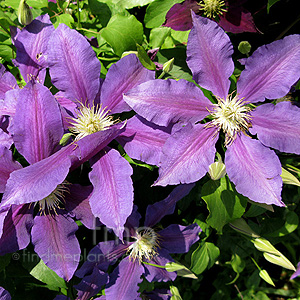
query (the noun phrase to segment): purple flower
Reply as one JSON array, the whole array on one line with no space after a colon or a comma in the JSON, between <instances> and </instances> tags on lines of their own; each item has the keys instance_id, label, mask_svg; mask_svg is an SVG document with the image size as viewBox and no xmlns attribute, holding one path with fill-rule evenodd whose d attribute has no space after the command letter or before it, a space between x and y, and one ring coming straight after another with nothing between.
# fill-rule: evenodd
<instances>
[{"instance_id":1,"label":"purple flower","mask_svg":"<svg viewBox=\"0 0 300 300\"><path fill-rule=\"evenodd\" d=\"M11 296L9 292L7 291L2 287L0 287L0 300L11 300Z\"/></svg>"},{"instance_id":2,"label":"purple flower","mask_svg":"<svg viewBox=\"0 0 300 300\"><path fill-rule=\"evenodd\" d=\"M253 103L260 102L266 99L275 99L285 96L300 76L299 56L300 52L300 35L292 35L259 48L248 59L237 83L237 92L229 94L230 80L228 79L235 67L231 58L233 50L229 37L225 33L214 21L193 14L194 25L189 36L187 47L187 63L192 71L194 80L202 87L211 91L217 103L213 104L204 96L203 92L192 83L184 80L160 80L150 81L135 88L124 96L124 100L142 117L161 126L165 126L178 121L177 128L166 142L162 150L159 177L155 184L164 186L170 184L189 183L197 181L205 175L210 165L214 160L216 151L215 144L221 130L225 133L225 162L228 176L235 185L238 192L257 202L284 206L281 197L282 180L280 176L281 172L281 164L274 151L268 147L284 152L300 154L300 109L288 102L282 102L275 105L270 103L261 105L253 109ZM210 115L210 121L203 124L198 122ZM256 134L259 140L255 139Z\"/></svg>"},{"instance_id":3,"label":"purple flower","mask_svg":"<svg viewBox=\"0 0 300 300\"><path fill-rule=\"evenodd\" d=\"M184 31L188 30L192 28L192 21L191 10L197 14L201 14L204 16L214 20L218 20L218 24L225 30L233 33L252 32L259 32L254 23L251 13L242 7L242 3L246 1L234 0L225 1L217 0L202 0L199 4L197 0L185 0L184 2L175 4L168 12L166 16L166 20L163 26L170 27L175 30Z\"/></svg>"},{"instance_id":4,"label":"purple flower","mask_svg":"<svg viewBox=\"0 0 300 300\"><path fill-rule=\"evenodd\" d=\"M81 269L77 271L76 275L85 278L94 272L95 268L106 272L109 265L115 263L117 259L126 253L129 255L122 259L120 263L109 276L109 280L106 286L105 293L107 300L127 300L138 299L138 285L142 280L141 276L144 275L148 281L164 281L173 280L177 277L175 272L169 272L163 267L169 262L174 262L169 253L184 253L188 252L191 245L198 241L201 229L196 223L188 226L183 226L176 224L171 225L164 229L157 232L152 228L166 215L174 213L176 202L188 194L194 185L189 184L176 187L168 197L161 201L147 207L145 222L143 227L138 227L141 216L137 211L136 206L126 223L125 237L130 238L135 241L128 241L125 239L124 243L115 241L101 242L94 248L91 251Z\"/></svg>"}]
</instances>

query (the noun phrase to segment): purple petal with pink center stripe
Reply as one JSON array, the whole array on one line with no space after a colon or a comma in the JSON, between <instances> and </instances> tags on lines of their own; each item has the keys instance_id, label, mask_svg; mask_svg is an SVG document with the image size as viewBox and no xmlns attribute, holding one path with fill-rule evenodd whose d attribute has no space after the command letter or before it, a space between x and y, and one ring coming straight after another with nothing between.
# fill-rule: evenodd
<instances>
[{"instance_id":1,"label":"purple petal with pink center stripe","mask_svg":"<svg viewBox=\"0 0 300 300\"><path fill-rule=\"evenodd\" d=\"M192 11L193 25L194 25L189 35L187 46L187 63L193 74L193 78L200 86L213 92L213 94L222 98L226 98L230 85L230 80L228 79L232 74L234 69L234 65L231 57L233 53L233 48L229 38L221 27L219 27L217 23L211 20L195 15Z\"/></svg>"},{"instance_id":2,"label":"purple petal with pink center stripe","mask_svg":"<svg viewBox=\"0 0 300 300\"><path fill-rule=\"evenodd\" d=\"M147 120L161 126L167 126L178 121L189 121L193 122L200 121L209 114L208 109L212 109L212 104L204 95L202 91L192 83L182 79L178 81L169 79L165 80L152 80L142 84L131 90L126 94L124 96L124 100L141 116Z\"/></svg>"},{"instance_id":3,"label":"purple petal with pink center stripe","mask_svg":"<svg viewBox=\"0 0 300 300\"><path fill-rule=\"evenodd\" d=\"M155 72L147 69L141 64L139 60L135 54L131 54L124 57L119 61L111 66L108 71L105 79L101 89L101 93L100 100L103 106L108 108L112 114L131 110L127 103L123 100L123 94L125 93L134 87L144 82L155 79Z\"/></svg>"},{"instance_id":4,"label":"purple petal with pink center stripe","mask_svg":"<svg viewBox=\"0 0 300 300\"><path fill-rule=\"evenodd\" d=\"M34 83L31 81L19 92L19 99L14 118L14 134L13 138L17 149L26 159L31 164L39 161L51 155L62 137L63 133L63 128L60 109L56 100L48 88L38 83Z\"/></svg>"},{"instance_id":5,"label":"purple petal with pink center stripe","mask_svg":"<svg viewBox=\"0 0 300 300\"><path fill-rule=\"evenodd\" d=\"M5 254L14 252L26 248L30 241L30 230L33 224L33 205L31 208L29 204L21 205L18 206L12 205L5 219L3 227L3 233L0 239L0 256Z\"/></svg>"},{"instance_id":6,"label":"purple petal with pink center stripe","mask_svg":"<svg viewBox=\"0 0 300 300\"><path fill-rule=\"evenodd\" d=\"M299 59L300 53L300 35L290 35L281 40L278 40L270 44L261 46L246 60L245 69L241 74L238 82L237 83L237 92L241 98L244 97L245 101L254 102L264 101L265 98L274 99L285 96L289 91L291 87L300 77L300 63Z\"/></svg>"},{"instance_id":7,"label":"purple petal with pink center stripe","mask_svg":"<svg viewBox=\"0 0 300 300\"><path fill-rule=\"evenodd\" d=\"M188 226L182 226L177 224L173 224L158 232L158 234L161 240L160 245L161 248L166 250L170 253L184 253L188 252L191 246L192 245L199 240L199 233L203 230L196 224L192 224Z\"/></svg>"},{"instance_id":8,"label":"purple petal with pink center stripe","mask_svg":"<svg viewBox=\"0 0 300 300\"><path fill-rule=\"evenodd\" d=\"M15 89L15 88L18 89L19 88L17 84L17 82L15 78L10 72L6 72L6 71L5 67L1 64L0 65L0 99L4 99L5 94L8 90Z\"/></svg>"},{"instance_id":9,"label":"purple petal with pink center stripe","mask_svg":"<svg viewBox=\"0 0 300 300\"><path fill-rule=\"evenodd\" d=\"M175 187L168 197L163 200L147 206L145 221L144 225L147 227L153 227L166 215L168 215L173 214L175 209L176 203L184 197L189 194L189 193L195 185L196 184L187 184L185 185L180 185L177 187Z\"/></svg>"},{"instance_id":10,"label":"purple petal with pink center stripe","mask_svg":"<svg viewBox=\"0 0 300 300\"><path fill-rule=\"evenodd\" d=\"M197 181L205 175L208 171L210 164L214 162L215 154L216 150L214 145L218 139L213 137L217 134L217 129L213 127L206 128L201 124L192 125L188 123L185 127L171 135L164 145L163 150L158 178L154 185L159 185L163 186L170 185L175 185L181 183L192 183Z\"/></svg>"},{"instance_id":11,"label":"purple petal with pink center stripe","mask_svg":"<svg viewBox=\"0 0 300 300\"><path fill-rule=\"evenodd\" d=\"M90 198L90 203L93 214L100 219L100 221L108 227L113 229L116 235L122 240L123 238L124 225L128 216L131 214L133 206L133 186L131 178L132 173L132 169L129 163L114 149L105 148L100 154L93 158L92 163L92 170L89 175L90 180L93 185L93 192Z\"/></svg>"},{"instance_id":12,"label":"purple petal with pink center stripe","mask_svg":"<svg viewBox=\"0 0 300 300\"><path fill-rule=\"evenodd\" d=\"M238 136L235 140L227 149L225 156L225 162L227 173L229 178L235 185L237 191L251 200L256 202L268 204L268 205L273 204L280 206L285 206L281 199L282 180L280 176L281 172L281 165L279 159L273 151L264 146L258 141L246 136L242 134Z\"/></svg>"},{"instance_id":13,"label":"purple petal with pink center stripe","mask_svg":"<svg viewBox=\"0 0 300 300\"><path fill-rule=\"evenodd\" d=\"M127 154L133 159L140 160L147 163L147 164L158 165L160 161L161 150L168 137L170 136L170 132L171 126L165 127L159 126L144 119L137 115L128 120L126 124L126 128L124 132L118 136L116 140L123 146Z\"/></svg>"},{"instance_id":14,"label":"purple petal with pink center stripe","mask_svg":"<svg viewBox=\"0 0 300 300\"><path fill-rule=\"evenodd\" d=\"M99 79L101 66L99 61L95 53L86 39L86 38L76 31L71 29L64 24L60 24L51 37L49 41L48 54L48 59L50 75L53 83L57 88L65 93L66 97L78 104L78 101L84 104L91 103L95 98L98 92L100 83Z\"/></svg>"},{"instance_id":15,"label":"purple petal with pink center stripe","mask_svg":"<svg viewBox=\"0 0 300 300\"><path fill-rule=\"evenodd\" d=\"M39 82L44 82L46 71L47 64L44 57L47 49L48 43L49 38L54 30L54 27L50 20L50 16L46 14L38 17L25 27L22 31L18 33L14 42L17 52L16 58L14 61L15 65L20 69L21 74L27 83L32 78L38 78Z\"/></svg>"},{"instance_id":16,"label":"purple petal with pink center stripe","mask_svg":"<svg viewBox=\"0 0 300 300\"><path fill-rule=\"evenodd\" d=\"M125 257L119 264L110 275L110 279L106 289L105 288L106 300L136 300L140 299L139 295L138 290L139 289L138 284L142 282L142 278L141 277L144 272L144 266L137 261L130 261L128 257Z\"/></svg>"},{"instance_id":17,"label":"purple petal with pink center stripe","mask_svg":"<svg viewBox=\"0 0 300 300\"><path fill-rule=\"evenodd\" d=\"M75 234L78 228L75 222L71 218L64 214L59 209L58 214L36 216L34 220L34 224L32 228L32 241L35 251L48 267L54 271L65 280L69 281L72 277L77 267L80 260L80 246L76 237Z\"/></svg>"},{"instance_id":18,"label":"purple petal with pink center stripe","mask_svg":"<svg viewBox=\"0 0 300 300\"><path fill-rule=\"evenodd\" d=\"M256 133L260 141L266 146L274 148L282 152L293 153L300 154L300 109L296 106L287 101L281 102L275 105L271 104L264 104L257 107L251 114L253 117L251 122L252 126L249 130L254 136Z\"/></svg>"}]
</instances>

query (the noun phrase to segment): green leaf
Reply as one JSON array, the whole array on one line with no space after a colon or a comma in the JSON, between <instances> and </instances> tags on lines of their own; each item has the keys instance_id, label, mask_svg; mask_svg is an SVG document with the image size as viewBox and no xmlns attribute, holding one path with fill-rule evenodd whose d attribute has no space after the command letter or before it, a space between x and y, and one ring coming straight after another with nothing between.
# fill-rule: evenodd
<instances>
[{"instance_id":1,"label":"green leaf","mask_svg":"<svg viewBox=\"0 0 300 300\"><path fill-rule=\"evenodd\" d=\"M56 29L60 23L66 24L68 27L72 28L71 24L75 23L74 22L74 21L73 17L69 14L63 14L56 16L56 20L54 24L53 24Z\"/></svg>"},{"instance_id":2,"label":"green leaf","mask_svg":"<svg viewBox=\"0 0 300 300\"><path fill-rule=\"evenodd\" d=\"M165 40L169 35L170 37L171 29L167 27L160 27L158 28L153 28L150 33L149 42L149 46L150 44L151 48L159 48L164 44Z\"/></svg>"},{"instance_id":3,"label":"green leaf","mask_svg":"<svg viewBox=\"0 0 300 300\"><path fill-rule=\"evenodd\" d=\"M166 14L169 10L174 4L183 2L183 0L155 0L154 2L150 3L148 7L147 8L144 20L145 26L148 28L153 28L158 27L164 23Z\"/></svg>"},{"instance_id":4,"label":"green leaf","mask_svg":"<svg viewBox=\"0 0 300 300\"><path fill-rule=\"evenodd\" d=\"M0 57L5 59L7 61L11 60L13 57L13 52L14 52L12 48L13 47L11 47L7 45L0 44Z\"/></svg>"},{"instance_id":5,"label":"green leaf","mask_svg":"<svg viewBox=\"0 0 300 300\"><path fill-rule=\"evenodd\" d=\"M48 7L48 0L28 0L26 1L29 6L35 8L41 8Z\"/></svg>"},{"instance_id":6,"label":"green leaf","mask_svg":"<svg viewBox=\"0 0 300 300\"><path fill-rule=\"evenodd\" d=\"M10 26L16 26L16 24L9 18L7 14L6 14L0 10L0 25L5 31L7 33L10 35Z\"/></svg>"},{"instance_id":7,"label":"green leaf","mask_svg":"<svg viewBox=\"0 0 300 300\"><path fill-rule=\"evenodd\" d=\"M103 3L103 1L93 0L88 0L88 3L92 14L97 15L97 21L99 18L99 23L101 23L101 25L105 27L108 23L111 17L112 13L108 3Z\"/></svg>"},{"instance_id":8,"label":"green leaf","mask_svg":"<svg viewBox=\"0 0 300 300\"><path fill-rule=\"evenodd\" d=\"M275 285L271 278L266 270L260 270L259 272L259 276L268 283L275 287Z\"/></svg>"},{"instance_id":9,"label":"green leaf","mask_svg":"<svg viewBox=\"0 0 300 300\"><path fill-rule=\"evenodd\" d=\"M173 272L177 271L177 275L182 277L194 279L197 279L197 276L196 276L185 266L177 262L170 262L166 264L165 267L168 272Z\"/></svg>"},{"instance_id":10,"label":"green leaf","mask_svg":"<svg viewBox=\"0 0 300 300\"><path fill-rule=\"evenodd\" d=\"M212 243L208 242L206 242L202 245L198 245L200 246L192 253L191 260L191 271L198 275L202 273L206 268L211 268L220 254L220 252L219 248Z\"/></svg>"},{"instance_id":11,"label":"green leaf","mask_svg":"<svg viewBox=\"0 0 300 300\"><path fill-rule=\"evenodd\" d=\"M156 70L156 66L155 65L151 60L144 48L138 44L135 46L137 47L137 51L138 57L140 61L144 67L150 70Z\"/></svg>"},{"instance_id":12,"label":"green leaf","mask_svg":"<svg viewBox=\"0 0 300 300\"><path fill-rule=\"evenodd\" d=\"M300 183L298 179L292 174L286 170L287 169L282 168L282 172L281 176L284 184L288 184L293 185L300 186Z\"/></svg>"},{"instance_id":13,"label":"green leaf","mask_svg":"<svg viewBox=\"0 0 300 300\"><path fill-rule=\"evenodd\" d=\"M174 286L170 286L170 291L172 295L170 299L171 300L183 300L179 292L178 288Z\"/></svg>"},{"instance_id":14,"label":"green leaf","mask_svg":"<svg viewBox=\"0 0 300 300\"><path fill-rule=\"evenodd\" d=\"M277 2L281 0L268 0L267 8L267 12L268 14L271 7L272 6Z\"/></svg>"},{"instance_id":15,"label":"green leaf","mask_svg":"<svg viewBox=\"0 0 300 300\"><path fill-rule=\"evenodd\" d=\"M231 263L230 261L233 270L237 273L241 273L244 270L245 266L246 265L244 260L236 253L235 252L232 256Z\"/></svg>"},{"instance_id":16,"label":"green leaf","mask_svg":"<svg viewBox=\"0 0 300 300\"><path fill-rule=\"evenodd\" d=\"M244 219L240 218L233 221L229 224L233 229L239 232L252 237L259 237L259 235L254 232Z\"/></svg>"},{"instance_id":17,"label":"green leaf","mask_svg":"<svg viewBox=\"0 0 300 300\"><path fill-rule=\"evenodd\" d=\"M154 1L155 0L119 0L118 3L118 4L127 9L130 9L134 7L140 6L144 6Z\"/></svg>"},{"instance_id":18,"label":"green leaf","mask_svg":"<svg viewBox=\"0 0 300 300\"><path fill-rule=\"evenodd\" d=\"M141 23L132 15L128 17L120 15L114 15L110 20L106 28L102 29L101 33L103 38L111 45L115 53L120 57L124 51L136 50L136 44L141 44L143 40L143 27Z\"/></svg>"},{"instance_id":19,"label":"green leaf","mask_svg":"<svg viewBox=\"0 0 300 300\"><path fill-rule=\"evenodd\" d=\"M204 184L201 193L204 200L207 204L208 209L210 213L207 219L207 223L212 227L216 229L220 233L222 233L223 226L230 222L241 217L245 211L247 204L247 198L237 193L234 188L232 184L226 176L217 181L211 180Z\"/></svg>"},{"instance_id":20,"label":"green leaf","mask_svg":"<svg viewBox=\"0 0 300 300\"><path fill-rule=\"evenodd\" d=\"M66 285L65 281L60 277L52 270L48 267L46 266L42 260L40 260L40 262L31 270L30 275L31 275L42 282L46 284L50 288L54 290L58 290L61 288L67 288Z\"/></svg>"},{"instance_id":21,"label":"green leaf","mask_svg":"<svg viewBox=\"0 0 300 300\"><path fill-rule=\"evenodd\" d=\"M4 2L6 6L10 6L11 7L15 10L18 10L19 5L20 1L21 0L5 0Z\"/></svg>"}]
</instances>

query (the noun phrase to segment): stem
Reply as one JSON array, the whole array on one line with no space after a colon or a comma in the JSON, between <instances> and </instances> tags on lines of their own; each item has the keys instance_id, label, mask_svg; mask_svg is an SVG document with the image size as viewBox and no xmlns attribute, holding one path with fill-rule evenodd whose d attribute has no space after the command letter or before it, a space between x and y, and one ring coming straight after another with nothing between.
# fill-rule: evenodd
<instances>
[{"instance_id":1,"label":"stem","mask_svg":"<svg viewBox=\"0 0 300 300\"><path fill-rule=\"evenodd\" d=\"M144 264L156 267L165 269L165 267L160 265L153 264L151 263L143 262L143 264Z\"/></svg>"},{"instance_id":2,"label":"stem","mask_svg":"<svg viewBox=\"0 0 300 300\"><path fill-rule=\"evenodd\" d=\"M163 71L159 76L157 79L161 79L166 73Z\"/></svg>"}]
</instances>

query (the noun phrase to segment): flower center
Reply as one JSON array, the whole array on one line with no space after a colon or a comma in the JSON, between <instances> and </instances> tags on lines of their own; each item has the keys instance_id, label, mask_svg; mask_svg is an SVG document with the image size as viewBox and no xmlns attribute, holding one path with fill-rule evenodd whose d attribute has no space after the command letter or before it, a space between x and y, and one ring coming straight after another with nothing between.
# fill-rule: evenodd
<instances>
[{"instance_id":1,"label":"flower center","mask_svg":"<svg viewBox=\"0 0 300 300\"><path fill-rule=\"evenodd\" d=\"M226 9L225 8L225 3L224 1L216 0L202 0L202 1L200 4L200 10L203 10L204 15L208 17L209 18L215 18L223 14L223 12L225 12L228 10Z\"/></svg>"},{"instance_id":2,"label":"flower center","mask_svg":"<svg viewBox=\"0 0 300 300\"><path fill-rule=\"evenodd\" d=\"M68 182L64 181L63 183L58 185L53 192L43 199L34 204L39 204L40 209L44 214L54 212L56 215L56 209L61 207L59 207L59 205L64 203L64 194L70 190L67 188Z\"/></svg>"},{"instance_id":3,"label":"flower center","mask_svg":"<svg viewBox=\"0 0 300 300\"><path fill-rule=\"evenodd\" d=\"M130 253L128 258L134 261L137 259L141 262L142 262L143 258L150 260L157 254L156 250L159 245L158 240L158 236L155 231L151 228L145 228L147 229L137 231L137 237L133 237L137 240L132 244L129 246L128 250Z\"/></svg>"},{"instance_id":4,"label":"flower center","mask_svg":"<svg viewBox=\"0 0 300 300\"><path fill-rule=\"evenodd\" d=\"M90 108L83 105L78 109L77 114L77 118L72 118L71 126L69 130L76 135L76 141L86 136L99 131L103 131L108 129L119 120L114 121L112 116L108 115L109 111L102 107L101 103L99 107L94 106Z\"/></svg>"},{"instance_id":5,"label":"flower center","mask_svg":"<svg viewBox=\"0 0 300 300\"><path fill-rule=\"evenodd\" d=\"M213 119L208 126L215 126L224 131L226 135L225 140L225 146L230 145L235 139L239 131L246 132L251 125L251 115L249 114L250 108L246 106L244 101L236 96L233 98L231 93L224 99L217 97L218 101L218 104L214 104L214 108L211 115Z\"/></svg>"}]
</instances>

